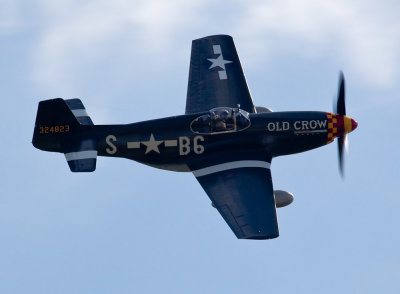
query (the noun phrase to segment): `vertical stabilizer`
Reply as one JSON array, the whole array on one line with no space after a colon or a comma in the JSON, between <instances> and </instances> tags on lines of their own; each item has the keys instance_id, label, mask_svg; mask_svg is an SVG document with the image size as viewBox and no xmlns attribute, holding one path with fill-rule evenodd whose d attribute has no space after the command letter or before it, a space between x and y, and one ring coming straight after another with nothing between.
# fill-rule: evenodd
<instances>
[{"instance_id":1,"label":"vertical stabilizer","mask_svg":"<svg viewBox=\"0 0 400 294\"><path fill-rule=\"evenodd\" d=\"M80 99L63 100L61 97L56 99L46 100L39 103L34 132L32 143L36 148L47 151L64 153L69 166L72 172L89 172L94 171L96 167L97 151L97 142L96 138L87 127L83 130L83 125L93 125L92 121L88 115Z\"/></svg>"}]
</instances>

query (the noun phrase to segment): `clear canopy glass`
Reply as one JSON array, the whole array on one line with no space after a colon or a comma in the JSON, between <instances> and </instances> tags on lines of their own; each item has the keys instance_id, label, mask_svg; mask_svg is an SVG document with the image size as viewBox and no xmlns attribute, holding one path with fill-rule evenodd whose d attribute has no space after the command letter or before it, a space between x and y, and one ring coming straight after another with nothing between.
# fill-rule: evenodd
<instances>
[{"instance_id":1,"label":"clear canopy glass","mask_svg":"<svg viewBox=\"0 0 400 294\"><path fill-rule=\"evenodd\" d=\"M210 134L219 133L240 131L245 129L249 127L250 125L249 113L241 109L236 108L224 107L220 107L209 110L209 113L201 116L192 121L191 125L191 129L194 133L205 134Z\"/></svg>"}]
</instances>

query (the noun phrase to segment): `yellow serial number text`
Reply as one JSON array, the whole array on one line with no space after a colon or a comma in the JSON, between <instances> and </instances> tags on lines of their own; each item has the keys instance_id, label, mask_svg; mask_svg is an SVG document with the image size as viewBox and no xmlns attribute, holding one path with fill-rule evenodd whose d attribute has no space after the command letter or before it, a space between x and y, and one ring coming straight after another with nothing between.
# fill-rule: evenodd
<instances>
[{"instance_id":1,"label":"yellow serial number text","mask_svg":"<svg viewBox=\"0 0 400 294\"><path fill-rule=\"evenodd\" d=\"M70 126L68 125L58 125L56 126L40 126L40 134L61 133L70 132Z\"/></svg>"}]
</instances>

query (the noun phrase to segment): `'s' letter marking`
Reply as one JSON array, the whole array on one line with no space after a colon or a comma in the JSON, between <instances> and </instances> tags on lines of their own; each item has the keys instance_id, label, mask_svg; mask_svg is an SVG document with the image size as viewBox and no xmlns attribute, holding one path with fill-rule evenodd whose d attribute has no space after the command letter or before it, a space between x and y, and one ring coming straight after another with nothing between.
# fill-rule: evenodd
<instances>
[{"instance_id":1,"label":"'s' letter marking","mask_svg":"<svg viewBox=\"0 0 400 294\"><path fill-rule=\"evenodd\" d=\"M107 145L111 148L106 148L106 152L111 155L116 153L117 152L117 148L116 147L112 142L113 141L115 142L117 140L115 136L114 135L110 135L106 137L106 141Z\"/></svg>"}]
</instances>

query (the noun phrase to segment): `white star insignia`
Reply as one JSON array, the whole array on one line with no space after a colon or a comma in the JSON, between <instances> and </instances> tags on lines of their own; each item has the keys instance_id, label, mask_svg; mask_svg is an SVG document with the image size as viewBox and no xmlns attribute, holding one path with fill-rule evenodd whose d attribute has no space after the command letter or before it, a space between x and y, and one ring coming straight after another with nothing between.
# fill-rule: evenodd
<instances>
[{"instance_id":1,"label":"white star insignia","mask_svg":"<svg viewBox=\"0 0 400 294\"><path fill-rule=\"evenodd\" d=\"M147 147L145 153L146 154L152 151L154 151L158 153L160 153L158 146L164 141L159 141L155 140L153 133L152 132L149 141L141 142L143 144Z\"/></svg>"},{"instance_id":2,"label":"white star insignia","mask_svg":"<svg viewBox=\"0 0 400 294\"><path fill-rule=\"evenodd\" d=\"M225 70L225 64L228 64L234 62L232 61L224 60L222 54L220 54L218 58L212 59L207 59L213 64L208 68L211 69L215 67L219 67L223 70Z\"/></svg>"}]
</instances>

